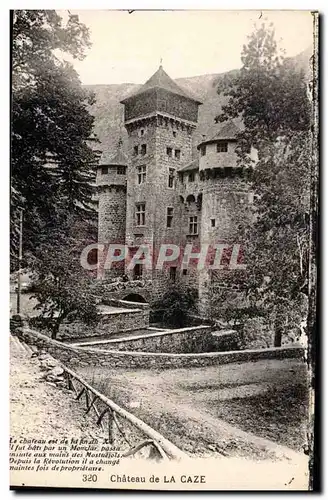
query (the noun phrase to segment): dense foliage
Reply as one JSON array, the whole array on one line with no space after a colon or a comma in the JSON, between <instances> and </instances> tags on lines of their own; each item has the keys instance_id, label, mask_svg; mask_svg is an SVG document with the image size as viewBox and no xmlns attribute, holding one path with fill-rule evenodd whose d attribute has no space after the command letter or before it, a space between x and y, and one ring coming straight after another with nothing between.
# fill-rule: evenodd
<instances>
[{"instance_id":1,"label":"dense foliage","mask_svg":"<svg viewBox=\"0 0 328 500\"><path fill-rule=\"evenodd\" d=\"M38 301L36 308L40 315L32 319L36 326L50 330L53 338L57 336L60 326L65 321L73 321L77 320L89 324L94 324L97 320L97 295L92 292L94 279L93 275L83 269L80 263L81 250L91 241L92 233L92 226L88 228L73 215L69 217L64 216L60 227L54 229L53 238L56 238L56 246L48 241L40 244L30 263L30 268L32 273L33 295Z\"/></svg>"},{"instance_id":2,"label":"dense foliage","mask_svg":"<svg viewBox=\"0 0 328 500\"><path fill-rule=\"evenodd\" d=\"M97 159L90 142L94 120L87 107L93 102L93 96L84 90L72 65L63 59L65 53L74 58L84 58L85 49L90 45L88 29L79 22L78 16L69 14L66 24L55 11L29 10L17 10L12 14L12 107L11 176L12 194L11 198L12 244L12 255L17 254L17 222L19 209L24 208L24 250L34 254L46 234L51 238L51 230L58 224L57 217L58 212L87 214L92 211L90 203Z\"/></svg>"},{"instance_id":3,"label":"dense foliage","mask_svg":"<svg viewBox=\"0 0 328 500\"><path fill-rule=\"evenodd\" d=\"M250 163L246 153L251 144L259 153L250 186L254 194L254 213L250 223L246 223L243 232L247 271L247 296L248 302L247 315L252 308L258 314L259 309L275 329L275 345L281 345L282 335L294 328L299 328L306 314L306 298L308 282L308 267L311 157L310 114L311 104L309 98L306 78L303 71L294 67L291 62L278 54L273 28L264 24L250 35L248 45L243 47L242 58L243 65L239 74L221 87L228 100L217 120L222 121L238 117L242 119L244 128L239 135L239 144L237 151L241 164Z\"/></svg>"},{"instance_id":4,"label":"dense foliage","mask_svg":"<svg viewBox=\"0 0 328 500\"><path fill-rule=\"evenodd\" d=\"M166 292L160 300L153 304L153 308L156 312L156 318L153 318L154 321L161 321L166 324L175 327L181 327L186 325L187 319L192 313L196 303L196 290L182 288L178 283L171 287L169 292Z\"/></svg>"},{"instance_id":5,"label":"dense foliage","mask_svg":"<svg viewBox=\"0 0 328 500\"><path fill-rule=\"evenodd\" d=\"M96 214L93 208L92 201L98 153L95 148L96 140L92 135L94 117L89 113L89 107L94 101L94 96L84 89L74 68L64 57L83 59L86 50L90 45L88 28L79 22L79 17L70 13L66 22L53 10L16 10L12 16L12 106L11 217L12 269L16 267L19 214L23 208L23 264L32 274L34 294L38 301L40 316L33 319L37 324L50 329L55 339L62 321L78 319L87 323L97 321L96 300L90 289L92 277L82 269L79 259L82 248L96 239Z\"/></svg>"}]
</instances>

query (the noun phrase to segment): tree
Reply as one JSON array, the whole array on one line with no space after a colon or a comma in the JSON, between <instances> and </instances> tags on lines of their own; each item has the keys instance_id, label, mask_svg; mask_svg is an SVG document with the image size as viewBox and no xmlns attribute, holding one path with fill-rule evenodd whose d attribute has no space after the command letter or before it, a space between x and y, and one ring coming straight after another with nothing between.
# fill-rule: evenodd
<instances>
[{"instance_id":1,"label":"tree","mask_svg":"<svg viewBox=\"0 0 328 500\"><path fill-rule=\"evenodd\" d=\"M78 320L87 324L94 324L98 321L97 306L97 297L93 290L94 276L82 268L80 262L81 249L91 241L82 237L86 234L85 228L81 228L79 219L71 215L60 228L55 230L52 236L52 240L41 243L31 265L32 271L33 295L38 301L36 308L41 314L33 320L34 324L50 330L52 338L56 339L61 324L66 320L71 321Z\"/></svg>"},{"instance_id":2,"label":"tree","mask_svg":"<svg viewBox=\"0 0 328 500\"><path fill-rule=\"evenodd\" d=\"M24 246L33 254L40 243L41 229L51 228L55 223L56 208L78 213L92 212L91 201L95 172L94 168L97 163L97 154L90 145L94 117L89 114L89 105L93 103L94 96L83 88L76 72L71 64L63 59L63 53L68 54L72 57L82 59L90 45L88 29L79 22L78 16L69 13L67 24L55 11L29 10L22 10L13 12L12 19L12 141L11 182L14 195L11 199L12 223L12 234L15 233L15 213L24 207ZM11 243L15 244L14 236Z\"/></svg>"},{"instance_id":3,"label":"tree","mask_svg":"<svg viewBox=\"0 0 328 500\"><path fill-rule=\"evenodd\" d=\"M170 288L170 291L165 293L162 298L153 305L153 309L156 311L156 315L166 324L177 327L181 327L186 325L186 320L195 306L196 302L196 291L192 289L182 289L178 283Z\"/></svg>"},{"instance_id":4,"label":"tree","mask_svg":"<svg viewBox=\"0 0 328 500\"><path fill-rule=\"evenodd\" d=\"M307 93L307 84L304 70L295 66L292 60L286 59L278 52L273 25L262 24L260 28L256 28L248 39L248 44L243 46L241 57L242 67L234 77L229 76L222 81L218 89L219 92L223 91L228 100L227 104L222 106L222 113L217 116L217 121L222 122L228 119L241 118L244 128L239 137L238 152L240 159L243 163L247 160L246 154L250 146L257 148L260 156L271 152L266 149L274 144L277 138L284 137L288 140L294 133L309 131L310 123L310 103Z\"/></svg>"},{"instance_id":5,"label":"tree","mask_svg":"<svg viewBox=\"0 0 328 500\"><path fill-rule=\"evenodd\" d=\"M249 186L254 194L254 214L245 228L245 255L248 275L247 284L247 294L249 302L256 310L260 307L267 318L275 327L275 345L281 345L282 335L292 328L298 327L306 312L306 299L308 276L308 246L310 199L310 103L307 93L307 84L304 72L278 54L273 27L264 24L252 33L242 53L242 67L238 75L224 87L224 93L229 99L217 121L223 121L237 117L242 119L244 129L240 132L237 152L239 161L243 166L250 161L246 153L251 145L258 150L258 160Z\"/></svg>"}]
</instances>

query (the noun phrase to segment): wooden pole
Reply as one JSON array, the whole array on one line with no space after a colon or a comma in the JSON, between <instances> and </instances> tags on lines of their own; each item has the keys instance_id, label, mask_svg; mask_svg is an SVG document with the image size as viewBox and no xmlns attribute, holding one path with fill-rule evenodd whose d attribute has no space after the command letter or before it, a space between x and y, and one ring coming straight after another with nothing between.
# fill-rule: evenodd
<instances>
[{"instance_id":1,"label":"wooden pole","mask_svg":"<svg viewBox=\"0 0 328 500\"><path fill-rule=\"evenodd\" d=\"M19 244L18 261L18 265L17 286L17 312L18 316L20 314L21 306L21 282L22 260L22 246L23 224L23 209L20 210L19 225Z\"/></svg>"}]
</instances>

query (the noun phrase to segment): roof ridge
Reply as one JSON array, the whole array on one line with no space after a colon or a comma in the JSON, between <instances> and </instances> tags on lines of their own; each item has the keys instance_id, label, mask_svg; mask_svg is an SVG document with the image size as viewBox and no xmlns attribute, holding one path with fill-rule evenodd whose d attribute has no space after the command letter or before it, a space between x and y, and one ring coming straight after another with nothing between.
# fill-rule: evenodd
<instances>
[{"instance_id":1,"label":"roof ridge","mask_svg":"<svg viewBox=\"0 0 328 500\"><path fill-rule=\"evenodd\" d=\"M120 102L123 102L127 99L134 97L143 93L150 89L160 88L165 90L182 96L200 103L202 102L198 98L182 87L167 74L161 64L157 71L134 93L128 96Z\"/></svg>"}]
</instances>

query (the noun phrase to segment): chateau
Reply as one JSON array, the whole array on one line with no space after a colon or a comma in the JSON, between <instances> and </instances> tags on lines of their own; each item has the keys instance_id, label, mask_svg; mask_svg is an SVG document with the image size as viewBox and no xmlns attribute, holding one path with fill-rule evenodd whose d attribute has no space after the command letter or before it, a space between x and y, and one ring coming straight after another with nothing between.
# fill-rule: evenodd
<instances>
[{"instance_id":1,"label":"chateau","mask_svg":"<svg viewBox=\"0 0 328 500\"><path fill-rule=\"evenodd\" d=\"M98 242L104 244L122 244L128 247L130 255L134 254L141 245L146 244L151 247L154 255L158 255L162 244L174 244L182 248L191 243L195 252L205 245L213 245L224 242L231 246L231 252L238 252L240 242L238 232L239 222L247 217L252 198L248 185L248 169L237 163L236 145L239 128L234 122L213 125L197 147L193 149L193 134L197 126L198 108L202 103L177 85L160 66L156 72L137 92L121 101L124 106L124 122L128 135L128 155L124 154L121 143L106 164L99 165L97 173L98 207ZM196 288L198 292L200 311L205 314L213 297L219 290L223 291L226 302L232 303L236 294L235 273L226 269L221 270L199 269L194 265L182 270L178 262L171 261L163 269L147 268L139 263L130 270L126 262L119 263L103 275L107 280L122 275L126 281L133 283L133 298L152 302L171 287L173 282L179 282L180 286ZM251 158L256 159L256 151L250 150ZM235 261L241 257L233 254Z\"/></svg>"}]
</instances>

